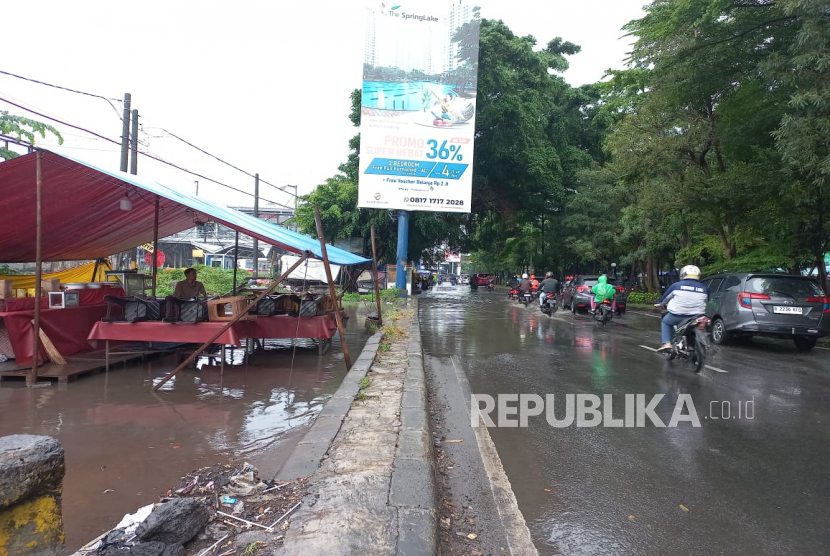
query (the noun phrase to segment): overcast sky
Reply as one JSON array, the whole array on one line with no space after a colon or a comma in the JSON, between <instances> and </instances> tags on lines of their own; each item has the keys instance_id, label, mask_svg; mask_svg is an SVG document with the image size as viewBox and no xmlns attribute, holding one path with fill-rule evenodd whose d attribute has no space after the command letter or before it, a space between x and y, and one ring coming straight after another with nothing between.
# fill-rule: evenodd
<instances>
[{"instance_id":1,"label":"overcast sky","mask_svg":"<svg viewBox=\"0 0 830 556\"><path fill-rule=\"evenodd\" d=\"M226 167L165 134L163 128L249 172L259 172L262 179L276 185L297 184L301 196L335 173L348 154L347 140L357 132L348 119L350 91L360 87L363 57L363 0L319 0L315 2L150 0L137 2L41 0L35 4L7 0L1 9L7 38L0 70L119 100L129 91L144 129L143 148L164 159L240 189L253 192L253 179ZM607 68L621 68L632 41L622 36L621 26L642 15L642 0L464 0L482 7L482 17L502 20L518 35L534 35L540 48L556 36L580 45L583 52L570 58L571 68L564 76L571 85L598 81ZM38 85L0 74L0 97L119 141L121 129L119 115L104 101ZM185 191L194 192L198 179L200 195L234 205L252 205L252 199L140 156L138 173ZM119 146L57 124L65 138L64 152L109 169L119 169ZM293 205L292 197L263 184L260 195L267 200ZM40 118L0 100L0 109L36 119ZM400 0L405 9L417 1ZM120 113L121 102L111 102Z\"/></svg>"}]
</instances>

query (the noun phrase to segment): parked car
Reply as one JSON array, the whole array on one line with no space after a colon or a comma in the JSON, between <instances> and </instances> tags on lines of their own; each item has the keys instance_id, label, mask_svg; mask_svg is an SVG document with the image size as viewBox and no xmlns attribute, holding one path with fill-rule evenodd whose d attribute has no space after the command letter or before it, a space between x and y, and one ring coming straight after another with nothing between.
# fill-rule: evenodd
<instances>
[{"instance_id":1,"label":"parked car","mask_svg":"<svg viewBox=\"0 0 830 556\"><path fill-rule=\"evenodd\" d=\"M705 278L702 282L708 286L710 294L706 314L712 321L712 338L715 344L723 345L736 338L760 335L792 339L799 350L806 351L813 348L819 338L830 334L830 302L814 278L777 274L728 273Z\"/></svg>"},{"instance_id":2,"label":"parked car","mask_svg":"<svg viewBox=\"0 0 830 556\"><path fill-rule=\"evenodd\" d=\"M565 285L562 292L562 306L570 308L573 314L580 310L586 310L590 309L591 290L593 286L597 284L599 276L593 275L591 276L578 276ZM617 314L622 315L626 312L627 299L625 295L625 288L619 284L617 279L609 276L608 279L608 284L614 286L618 293L615 296L617 304Z\"/></svg>"},{"instance_id":3,"label":"parked car","mask_svg":"<svg viewBox=\"0 0 830 556\"><path fill-rule=\"evenodd\" d=\"M469 284L469 275L467 274L461 274L460 277L461 284Z\"/></svg>"}]
</instances>

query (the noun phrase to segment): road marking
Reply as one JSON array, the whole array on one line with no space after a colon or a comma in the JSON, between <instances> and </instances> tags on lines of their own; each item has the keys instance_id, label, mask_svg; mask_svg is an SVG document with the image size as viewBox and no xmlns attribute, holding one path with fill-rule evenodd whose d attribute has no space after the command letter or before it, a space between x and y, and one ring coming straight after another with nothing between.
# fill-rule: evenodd
<instances>
[{"instance_id":1,"label":"road marking","mask_svg":"<svg viewBox=\"0 0 830 556\"><path fill-rule=\"evenodd\" d=\"M636 311L629 311L632 313L647 316L649 317L662 319L662 316Z\"/></svg>"},{"instance_id":2,"label":"road marking","mask_svg":"<svg viewBox=\"0 0 830 556\"><path fill-rule=\"evenodd\" d=\"M828 351L830 351L830 348L820 347L822 346L816 346L816 349L820 349Z\"/></svg>"},{"instance_id":3,"label":"road marking","mask_svg":"<svg viewBox=\"0 0 830 556\"><path fill-rule=\"evenodd\" d=\"M728 373L728 371L715 367L709 365L705 365L706 368L716 372L723 373ZM658 352L658 349L643 345L641 345L637 346L648 350L654 352Z\"/></svg>"}]
</instances>

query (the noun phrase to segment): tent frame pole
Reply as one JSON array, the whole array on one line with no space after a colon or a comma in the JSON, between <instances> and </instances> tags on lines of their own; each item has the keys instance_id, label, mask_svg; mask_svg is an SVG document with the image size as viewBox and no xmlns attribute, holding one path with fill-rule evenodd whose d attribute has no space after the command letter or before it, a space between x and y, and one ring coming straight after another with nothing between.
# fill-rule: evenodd
<instances>
[{"instance_id":1,"label":"tent frame pole","mask_svg":"<svg viewBox=\"0 0 830 556\"><path fill-rule=\"evenodd\" d=\"M234 265L233 272L233 291L235 295L237 292L237 280L238 260L239 238L239 231L237 230L235 234L235 242L233 264Z\"/></svg>"},{"instance_id":2,"label":"tent frame pole","mask_svg":"<svg viewBox=\"0 0 830 556\"><path fill-rule=\"evenodd\" d=\"M38 374L40 343L40 322L42 286L42 192L43 181L42 168L43 151L37 149L36 162L36 257L35 280L35 303L34 307L32 365L31 371L27 377L27 386L34 386L38 380Z\"/></svg>"},{"instance_id":3,"label":"tent frame pole","mask_svg":"<svg viewBox=\"0 0 830 556\"><path fill-rule=\"evenodd\" d=\"M376 251L375 230L373 225L370 229L371 233L372 253L372 266L373 270L375 287L378 318L378 328L383 326L382 318L381 301L380 293Z\"/></svg>"},{"instance_id":4,"label":"tent frame pole","mask_svg":"<svg viewBox=\"0 0 830 556\"><path fill-rule=\"evenodd\" d=\"M153 250L154 250L152 260L153 263L152 268L152 285L151 298L155 300L156 296L158 265L158 241L159 223L160 203L160 199L158 195L156 195L155 200L154 225Z\"/></svg>"},{"instance_id":5,"label":"tent frame pole","mask_svg":"<svg viewBox=\"0 0 830 556\"><path fill-rule=\"evenodd\" d=\"M243 317L267 295L271 293L276 287L307 259L312 255L307 251L289 270L284 273L271 284L268 289L257 296L255 300L246 306L240 313L236 315L208 340L198 348L186 359L167 375L156 385L152 389L153 392L157 391L171 378L188 365L207 349L222 335Z\"/></svg>"},{"instance_id":6,"label":"tent frame pole","mask_svg":"<svg viewBox=\"0 0 830 556\"><path fill-rule=\"evenodd\" d=\"M335 306L334 312L339 334L341 339L341 345L347 370L351 370L352 364L348 349L347 341L342 319L341 311L337 303L337 297L330 266L327 251L320 214L319 207L315 204L314 208L317 233L319 240L331 298Z\"/></svg>"}]
</instances>

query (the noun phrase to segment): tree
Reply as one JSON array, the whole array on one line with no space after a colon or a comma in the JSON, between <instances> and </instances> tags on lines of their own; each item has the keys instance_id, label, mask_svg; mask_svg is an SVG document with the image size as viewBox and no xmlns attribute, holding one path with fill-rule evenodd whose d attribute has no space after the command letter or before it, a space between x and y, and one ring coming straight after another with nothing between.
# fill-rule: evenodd
<instances>
[{"instance_id":1,"label":"tree","mask_svg":"<svg viewBox=\"0 0 830 556\"><path fill-rule=\"evenodd\" d=\"M11 137L18 141L24 141L33 146L35 146L36 134L45 139L47 132L53 135L57 138L59 144L63 144L63 139L59 132L51 125L26 118L9 114L7 111L0 111L0 135ZM19 155L5 146L0 146L0 158L8 160Z\"/></svg>"}]
</instances>

